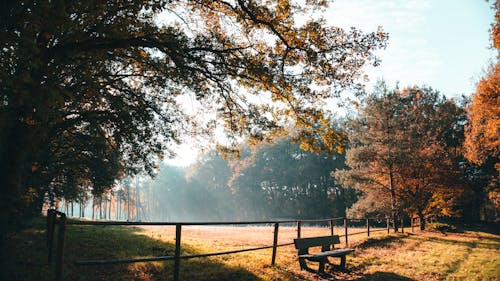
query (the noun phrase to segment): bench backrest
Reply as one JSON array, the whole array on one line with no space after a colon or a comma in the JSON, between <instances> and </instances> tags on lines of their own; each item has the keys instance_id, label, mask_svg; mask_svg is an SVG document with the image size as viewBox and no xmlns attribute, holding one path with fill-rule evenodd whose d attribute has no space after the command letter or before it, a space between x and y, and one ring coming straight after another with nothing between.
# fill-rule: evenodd
<instances>
[{"instance_id":1,"label":"bench backrest","mask_svg":"<svg viewBox=\"0 0 500 281\"><path fill-rule=\"evenodd\" d=\"M311 247L322 246L327 246L336 244L340 244L340 240L338 235L333 235L335 236L323 236L319 237L301 238L294 239L295 248L298 249L306 249Z\"/></svg>"}]
</instances>

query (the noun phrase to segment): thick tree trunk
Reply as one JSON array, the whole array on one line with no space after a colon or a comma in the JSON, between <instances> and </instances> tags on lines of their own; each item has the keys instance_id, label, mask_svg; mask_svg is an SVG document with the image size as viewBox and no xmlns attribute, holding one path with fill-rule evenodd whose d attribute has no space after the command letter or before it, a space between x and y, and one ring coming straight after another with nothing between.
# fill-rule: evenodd
<instances>
[{"instance_id":1,"label":"thick tree trunk","mask_svg":"<svg viewBox=\"0 0 500 281\"><path fill-rule=\"evenodd\" d=\"M420 226L420 230L423 230L421 231L425 230L425 218L422 212L420 211L419 210L418 214Z\"/></svg>"},{"instance_id":2,"label":"thick tree trunk","mask_svg":"<svg viewBox=\"0 0 500 281\"><path fill-rule=\"evenodd\" d=\"M0 196L0 205L2 208L0 214L0 227L5 230L16 219L14 219L22 208L22 202L21 202L23 186L23 173L28 154L24 140L23 134L16 124L5 124L9 126L2 131L2 136L0 140L0 155L1 157L0 168L2 172L1 182L2 190L2 196Z\"/></svg>"}]
</instances>

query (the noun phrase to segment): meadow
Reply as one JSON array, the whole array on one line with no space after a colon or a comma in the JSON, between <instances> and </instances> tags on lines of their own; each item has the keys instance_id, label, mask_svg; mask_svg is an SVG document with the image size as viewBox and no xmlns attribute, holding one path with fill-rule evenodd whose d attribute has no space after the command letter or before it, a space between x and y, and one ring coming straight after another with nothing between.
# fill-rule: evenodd
<instances>
[{"instance_id":1,"label":"meadow","mask_svg":"<svg viewBox=\"0 0 500 281\"><path fill-rule=\"evenodd\" d=\"M500 280L500 236L484 231L466 231L458 233L423 232L417 231L413 233L407 228L404 233L386 235L386 231L372 232L369 238L365 233L349 236L349 246L357 250L347 258L347 269L340 269L333 266L327 267L325 276L300 270L293 245L278 248L275 266L271 265L271 249L205 258L197 258L181 261L180 280ZM74 261L90 259L114 259L173 255L175 247L175 228L154 226L142 227L100 226L85 226L69 225L66 233L64 280L173 280L173 261L138 263L116 265L76 266ZM46 235L43 220L36 220L33 225L16 235L10 236L7 252L3 254L9 259L3 259L4 280L53 280L54 266L47 263ZM273 226L230 227L185 226L182 233L182 254L195 254L234 250L271 245L273 241ZM279 244L293 242L297 234L296 226L279 227ZM302 237L328 235L331 230L327 227L310 226L302 228ZM366 228L349 228L350 233L363 232ZM335 234L342 234L344 228L335 228Z\"/></svg>"}]
</instances>

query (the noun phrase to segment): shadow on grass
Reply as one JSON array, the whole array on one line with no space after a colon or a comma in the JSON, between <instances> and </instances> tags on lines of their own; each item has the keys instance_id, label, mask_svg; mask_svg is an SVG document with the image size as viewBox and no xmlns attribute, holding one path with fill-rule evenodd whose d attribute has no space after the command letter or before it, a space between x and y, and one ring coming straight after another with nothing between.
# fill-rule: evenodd
<instances>
[{"instance_id":1,"label":"shadow on grass","mask_svg":"<svg viewBox=\"0 0 500 281\"><path fill-rule=\"evenodd\" d=\"M390 272L376 272L372 274L367 274L363 276L359 279L355 279L353 280L359 281L363 280L376 281L382 280L387 281L411 281L415 280L407 277L406 277Z\"/></svg>"},{"instance_id":2,"label":"shadow on grass","mask_svg":"<svg viewBox=\"0 0 500 281\"><path fill-rule=\"evenodd\" d=\"M98 226L81 226L69 225L66 232L63 280L156 280L173 280L173 260L165 261L111 265L76 266L74 262L78 260L101 259L117 259L173 255L175 248L174 237L168 237L163 240L155 239L140 233L138 228L132 227ZM8 259L2 258L0 280L24 280L28 281L43 280L54 280L54 262L48 264L47 259L46 236L43 223L35 224L21 232L9 236L3 253ZM204 257L186 260L181 260L180 280L261 280L256 276L244 268L228 266ZM196 250L183 244L181 254L197 254Z\"/></svg>"},{"instance_id":3,"label":"shadow on grass","mask_svg":"<svg viewBox=\"0 0 500 281\"><path fill-rule=\"evenodd\" d=\"M388 237L376 238L370 238L356 246L356 248L363 249L374 247L391 247L395 244L401 245L405 242L401 239L407 237L405 236L386 236Z\"/></svg>"},{"instance_id":4,"label":"shadow on grass","mask_svg":"<svg viewBox=\"0 0 500 281\"><path fill-rule=\"evenodd\" d=\"M465 246L469 248L478 248L489 249L500 250L500 239L498 238L474 236L470 238L478 239L480 241L463 241L455 239L450 239L435 237L421 236L423 237L417 236L413 236L412 239L437 243L443 244L456 245L460 245Z\"/></svg>"},{"instance_id":5,"label":"shadow on grass","mask_svg":"<svg viewBox=\"0 0 500 281\"><path fill-rule=\"evenodd\" d=\"M473 226L469 226L465 227L465 230L474 231L480 231L491 234L496 235L500 235L500 222L494 222L490 223L484 223Z\"/></svg>"},{"instance_id":6,"label":"shadow on grass","mask_svg":"<svg viewBox=\"0 0 500 281\"><path fill-rule=\"evenodd\" d=\"M327 273L315 275L321 278L321 280L336 280L341 281L339 280L360 281L382 281L380 280L389 281L412 281L415 280L392 272L384 272L378 271L374 273L368 273L370 274L363 273L356 271L352 271L348 269L343 269L336 267L332 269L327 271Z\"/></svg>"}]
</instances>

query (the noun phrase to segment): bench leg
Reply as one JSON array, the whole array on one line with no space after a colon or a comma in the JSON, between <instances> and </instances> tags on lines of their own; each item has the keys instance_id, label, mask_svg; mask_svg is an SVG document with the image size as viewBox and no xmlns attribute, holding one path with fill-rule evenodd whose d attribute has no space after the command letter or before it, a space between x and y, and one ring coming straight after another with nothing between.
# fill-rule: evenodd
<instances>
[{"instance_id":1,"label":"bench leg","mask_svg":"<svg viewBox=\"0 0 500 281\"><path fill-rule=\"evenodd\" d=\"M320 273L324 273L325 264L325 260L324 259L319 262L319 267L318 272Z\"/></svg>"},{"instance_id":2,"label":"bench leg","mask_svg":"<svg viewBox=\"0 0 500 281\"><path fill-rule=\"evenodd\" d=\"M339 258L341 258L340 267L345 268L346 264L346 256L344 255Z\"/></svg>"},{"instance_id":3,"label":"bench leg","mask_svg":"<svg viewBox=\"0 0 500 281\"><path fill-rule=\"evenodd\" d=\"M299 258L299 263L302 271L303 270L309 270L308 266L307 265L305 259L301 258Z\"/></svg>"}]
</instances>

